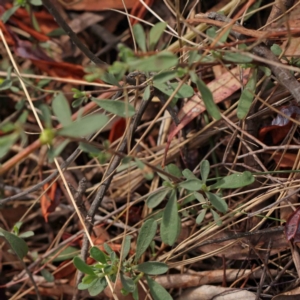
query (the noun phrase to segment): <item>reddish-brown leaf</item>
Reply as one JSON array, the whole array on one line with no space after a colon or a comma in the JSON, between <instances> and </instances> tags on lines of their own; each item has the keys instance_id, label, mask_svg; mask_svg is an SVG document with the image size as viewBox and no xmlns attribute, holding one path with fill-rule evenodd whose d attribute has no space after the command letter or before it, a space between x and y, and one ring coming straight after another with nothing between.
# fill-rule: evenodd
<instances>
[{"instance_id":1,"label":"reddish-brown leaf","mask_svg":"<svg viewBox=\"0 0 300 300\"><path fill-rule=\"evenodd\" d=\"M300 242L300 229L299 225L300 217L300 206L288 219L285 225L285 232L287 240L291 241L289 240L293 239L294 241L295 242Z\"/></svg>"}]
</instances>

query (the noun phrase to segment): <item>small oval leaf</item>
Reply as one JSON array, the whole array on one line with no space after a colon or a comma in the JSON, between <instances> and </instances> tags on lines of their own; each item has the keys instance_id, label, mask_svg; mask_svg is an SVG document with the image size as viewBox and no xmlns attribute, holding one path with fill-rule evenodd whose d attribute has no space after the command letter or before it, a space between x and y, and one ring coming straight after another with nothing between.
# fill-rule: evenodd
<instances>
[{"instance_id":1,"label":"small oval leaf","mask_svg":"<svg viewBox=\"0 0 300 300\"><path fill-rule=\"evenodd\" d=\"M53 100L52 104L52 108L55 115L59 121L62 126L65 127L71 124L72 122L70 106L66 98L63 93L59 92L55 97Z\"/></svg>"},{"instance_id":2,"label":"small oval leaf","mask_svg":"<svg viewBox=\"0 0 300 300\"><path fill-rule=\"evenodd\" d=\"M223 199L217 195L209 192L207 192L205 193L212 205L219 211L223 213L226 213L228 209L227 203L226 203L224 199Z\"/></svg>"},{"instance_id":3,"label":"small oval leaf","mask_svg":"<svg viewBox=\"0 0 300 300\"><path fill-rule=\"evenodd\" d=\"M154 208L160 204L166 197L171 190L167 188L164 188L164 189L156 191L149 195L146 202L148 207L150 208Z\"/></svg>"},{"instance_id":4,"label":"small oval leaf","mask_svg":"<svg viewBox=\"0 0 300 300\"><path fill-rule=\"evenodd\" d=\"M77 256L78 257L74 257L73 262L73 263L78 270L85 274L91 275L95 275L95 274L92 267L86 264L81 258Z\"/></svg>"},{"instance_id":5,"label":"small oval leaf","mask_svg":"<svg viewBox=\"0 0 300 300\"><path fill-rule=\"evenodd\" d=\"M98 248L98 247L95 246L90 249L90 256L97 261L102 263L105 264L107 259L107 257L105 253Z\"/></svg>"},{"instance_id":6,"label":"small oval leaf","mask_svg":"<svg viewBox=\"0 0 300 300\"><path fill-rule=\"evenodd\" d=\"M167 26L167 24L166 23L158 22L160 23L156 23L151 29L149 35L149 50L155 50L155 46L163 33Z\"/></svg>"},{"instance_id":7,"label":"small oval leaf","mask_svg":"<svg viewBox=\"0 0 300 300\"><path fill-rule=\"evenodd\" d=\"M93 97L92 100L93 101L102 108L107 111L116 115L123 117L131 117L135 114L135 110L133 106L130 104L123 101L114 100L116 101L110 100L100 100L96 98Z\"/></svg>"},{"instance_id":8,"label":"small oval leaf","mask_svg":"<svg viewBox=\"0 0 300 300\"><path fill-rule=\"evenodd\" d=\"M211 189L209 190L220 188L238 188L246 186L252 184L255 180L255 179L251 173L252 172L246 171L241 174L232 174L223 178L216 183L209 187Z\"/></svg>"},{"instance_id":9,"label":"small oval leaf","mask_svg":"<svg viewBox=\"0 0 300 300\"><path fill-rule=\"evenodd\" d=\"M196 219L196 223L199 225L203 221L207 211L206 209L203 209L197 217Z\"/></svg>"},{"instance_id":10,"label":"small oval leaf","mask_svg":"<svg viewBox=\"0 0 300 300\"><path fill-rule=\"evenodd\" d=\"M139 261L138 260L146 250L155 236L157 228L157 221L153 219L149 219L144 222L144 223L141 228L137 239L137 245L136 250L135 261Z\"/></svg>"},{"instance_id":11,"label":"small oval leaf","mask_svg":"<svg viewBox=\"0 0 300 300\"><path fill-rule=\"evenodd\" d=\"M107 286L107 282L105 278L103 277L104 278L99 278L96 280L95 280L94 284L89 287L88 290L90 295L92 296L96 296L102 292L105 288Z\"/></svg>"},{"instance_id":12,"label":"small oval leaf","mask_svg":"<svg viewBox=\"0 0 300 300\"><path fill-rule=\"evenodd\" d=\"M133 278L131 278L127 276L122 273L120 273L120 277L122 284L122 285L125 290L129 292L133 292L135 290L136 286L136 285L132 279Z\"/></svg>"},{"instance_id":13,"label":"small oval leaf","mask_svg":"<svg viewBox=\"0 0 300 300\"><path fill-rule=\"evenodd\" d=\"M141 264L140 263L137 267L137 270L146 274L151 275L158 275L166 273L168 271L168 267L165 263L159 262L145 262Z\"/></svg>"},{"instance_id":14,"label":"small oval leaf","mask_svg":"<svg viewBox=\"0 0 300 300\"><path fill-rule=\"evenodd\" d=\"M200 166L200 170L201 176L203 183L206 183L206 181L208 177L210 170L210 164L208 160L205 160L201 162Z\"/></svg>"},{"instance_id":15,"label":"small oval leaf","mask_svg":"<svg viewBox=\"0 0 300 300\"><path fill-rule=\"evenodd\" d=\"M173 300L173 298L171 296L163 287L148 276L146 276L147 281L150 291L151 294L154 300Z\"/></svg>"},{"instance_id":16,"label":"small oval leaf","mask_svg":"<svg viewBox=\"0 0 300 300\"><path fill-rule=\"evenodd\" d=\"M182 188L186 189L190 191L196 191L200 190L202 186L202 182L198 179L189 179L185 181L180 183L179 184L178 186Z\"/></svg>"},{"instance_id":17,"label":"small oval leaf","mask_svg":"<svg viewBox=\"0 0 300 300\"><path fill-rule=\"evenodd\" d=\"M139 47L143 52L145 52L147 51L146 46L146 39L144 30L140 23L138 23L134 25L132 29L135 40Z\"/></svg>"}]
</instances>

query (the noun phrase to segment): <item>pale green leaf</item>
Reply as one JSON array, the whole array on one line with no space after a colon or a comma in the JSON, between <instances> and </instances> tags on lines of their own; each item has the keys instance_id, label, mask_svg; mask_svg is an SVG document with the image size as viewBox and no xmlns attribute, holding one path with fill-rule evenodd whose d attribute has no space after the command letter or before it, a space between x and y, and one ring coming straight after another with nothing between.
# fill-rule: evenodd
<instances>
[{"instance_id":1,"label":"pale green leaf","mask_svg":"<svg viewBox=\"0 0 300 300\"><path fill-rule=\"evenodd\" d=\"M166 291L166 289L159 284L148 276L146 276L147 282L150 290L151 296L152 296L154 300L173 300L173 299L170 294Z\"/></svg>"},{"instance_id":2,"label":"pale green leaf","mask_svg":"<svg viewBox=\"0 0 300 300\"><path fill-rule=\"evenodd\" d=\"M152 261L154 262L145 262L137 266L137 270L146 274L151 275L158 275L166 273L168 270L168 266L164 263L160 262L156 262Z\"/></svg>"},{"instance_id":3,"label":"pale green leaf","mask_svg":"<svg viewBox=\"0 0 300 300\"><path fill-rule=\"evenodd\" d=\"M53 100L52 104L52 108L55 115L64 128L65 127L71 124L72 122L70 106L66 98L63 93L59 92L55 97Z\"/></svg>"},{"instance_id":4,"label":"pale green leaf","mask_svg":"<svg viewBox=\"0 0 300 300\"><path fill-rule=\"evenodd\" d=\"M143 96L143 100L145 101L149 99L151 94L151 89L149 84L145 89L144 92Z\"/></svg>"},{"instance_id":5,"label":"pale green leaf","mask_svg":"<svg viewBox=\"0 0 300 300\"><path fill-rule=\"evenodd\" d=\"M196 179L187 179L186 181L179 183L179 187L186 189L190 191L197 191L201 189L203 184L200 179L194 178Z\"/></svg>"},{"instance_id":6,"label":"pale green leaf","mask_svg":"<svg viewBox=\"0 0 300 300\"><path fill-rule=\"evenodd\" d=\"M156 88L165 94L170 97L178 86L178 83L164 83L156 82L152 85ZM194 92L193 88L190 86L186 84L183 84L174 96L174 98L178 99L179 98L188 98L192 96L193 96Z\"/></svg>"},{"instance_id":7,"label":"pale green leaf","mask_svg":"<svg viewBox=\"0 0 300 300\"><path fill-rule=\"evenodd\" d=\"M128 64L131 70L137 70L145 72L157 72L174 67L178 64L178 59L176 55L170 52L164 51L163 52L159 52L159 53L149 57L137 59L132 61L129 61Z\"/></svg>"},{"instance_id":8,"label":"pale green leaf","mask_svg":"<svg viewBox=\"0 0 300 300\"><path fill-rule=\"evenodd\" d=\"M64 136L75 137L82 137L93 133L102 128L108 121L108 117L102 114L94 114L85 117L79 120L77 120L69 125L59 130L58 134Z\"/></svg>"},{"instance_id":9,"label":"pale green leaf","mask_svg":"<svg viewBox=\"0 0 300 300\"><path fill-rule=\"evenodd\" d=\"M13 251L18 257L21 260L27 255L28 251L28 247L25 241L21 238L1 228L0 229L0 236L4 237L4 238L10 246Z\"/></svg>"},{"instance_id":10,"label":"pale green leaf","mask_svg":"<svg viewBox=\"0 0 300 300\"><path fill-rule=\"evenodd\" d=\"M210 170L210 164L208 160L205 160L201 162L200 166L200 170L201 176L203 183L206 183Z\"/></svg>"},{"instance_id":11,"label":"pale green leaf","mask_svg":"<svg viewBox=\"0 0 300 300\"><path fill-rule=\"evenodd\" d=\"M232 174L223 178L222 179L217 181L218 182L209 187L212 191L212 189L224 188L222 189L231 188L238 188L246 186L252 184L255 180L255 179L251 173L252 172L246 171L240 174L241 173L238 173Z\"/></svg>"},{"instance_id":12,"label":"pale green leaf","mask_svg":"<svg viewBox=\"0 0 300 300\"><path fill-rule=\"evenodd\" d=\"M172 176L177 177L179 177L177 178L181 177L182 172L178 166L174 164L170 164L165 167L165 171L172 175Z\"/></svg>"},{"instance_id":13,"label":"pale green leaf","mask_svg":"<svg viewBox=\"0 0 300 300\"><path fill-rule=\"evenodd\" d=\"M55 279L52 273L50 273L47 269L43 269L42 268L41 273L44 279L48 282L54 282Z\"/></svg>"},{"instance_id":14,"label":"pale green leaf","mask_svg":"<svg viewBox=\"0 0 300 300\"><path fill-rule=\"evenodd\" d=\"M188 169L184 169L182 172L182 175L187 179L194 179L198 180L198 179L194 173Z\"/></svg>"},{"instance_id":15,"label":"pale green leaf","mask_svg":"<svg viewBox=\"0 0 300 300\"><path fill-rule=\"evenodd\" d=\"M206 209L203 209L197 217L196 220L196 222L198 225L201 224L204 219L205 216L207 211Z\"/></svg>"},{"instance_id":16,"label":"pale green leaf","mask_svg":"<svg viewBox=\"0 0 300 300\"><path fill-rule=\"evenodd\" d=\"M105 278L103 277L104 278L99 278L96 280L95 280L94 284L89 287L88 290L90 295L92 296L96 296L102 292L105 288L107 286L107 282Z\"/></svg>"},{"instance_id":17,"label":"pale green leaf","mask_svg":"<svg viewBox=\"0 0 300 300\"><path fill-rule=\"evenodd\" d=\"M217 195L209 192L207 192L205 193L208 199L215 208L219 211L223 213L226 213L228 209L228 207L226 201Z\"/></svg>"},{"instance_id":18,"label":"pale green leaf","mask_svg":"<svg viewBox=\"0 0 300 300\"><path fill-rule=\"evenodd\" d=\"M160 23L156 23L151 29L149 35L149 49L150 51L155 50L155 46L159 40L165 29L166 29L167 25L166 23L158 22Z\"/></svg>"},{"instance_id":19,"label":"pale green leaf","mask_svg":"<svg viewBox=\"0 0 300 300\"><path fill-rule=\"evenodd\" d=\"M116 101L110 100L100 100L96 98L93 97L92 100L93 101L102 108L107 111L116 115L123 117L131 117L135 114L135 110L133 106L127 102L115 100Z\"/></svg>"},{"instance_id":20,"label":"pale green leaf","mask_svg":"<svg viewBox=\"0 0 300 300\"><path fill-rule=\"evenodd\" d=\"M241 94L238 104L237 111L237 115L239 119L244 119L247 115L249 111L252 104L255 93L257 78L257 69L254 69L252 75L249 80Z\"/></svg>"},{"instance_id":21,"label":"pale green leaf","mask_svg":"<svg viewBox=\"0 0 300 300\"><path fill-rule=\"evenodd\" d=\"M149 195L146 202L148 207L151 208L155 208L157 206L164 200L171 190L167 188L162 189L157 191L155 191Z\"/></svg>"},{"instance_id":22,"label":"pale green leaf","mask_svg":"<svg viewBox=\"0 0 300 300\"><path fill-rule=\"evenodd\" d=\"M73 263L78 270L85 274L91 275L95 275L93 268L85 263L80 257L76 256L75 258L74 256Z\"/></svg>"},{"instance_id":23,"label":"pale green leaf","mask_svg":"<svg viewBox=\"0 0 300 300\"><path fill-rule=\"evenodd\" d=\"M135 261L139 261L138 260L143 254L146 250L155 236L157 228L157 221L153 219L149 219L144 222L144 223L141 228L137 239L137 245L136 250Z\"/></svg>"},{"instance_id":24,"label":"pale green leaf","mask_svg":"<svg viewBox=\"0 0 300 300\"><path fill-rule=\"evenodd\" d=\"M122 273L120 273L120 277L122 285L125 290L129 292L133 292L135 290L136 286L136 285L132 279L133 278L131 278L127 276Z\"/></svg>"},{"instance_id":25,"label":"pale green leaf","mask_svg":"<svg viewBox=\"0 0 300 300\"><path fill-rule=\"evenodd\" d=\"M222 55L222 59L226 60L227 61L238 63L249 63L253 61L253 58L250 57L242 53L232 52L227 52Z\"/></svg>"},{"instance_id":26,"label":"pale green leaf","mask_svg":"<svg viewBox=\"0 0 300 300\"><path fill-rule=\"evenodd\" d=\"M147 51L146 46L146 39L144 30L140 23L138 23L134 25L132 29L133 29L133 34L136 42L140 49L144 52L146 52Z\"/></svg>"},{"instance_id":27,"label":"pale green leaf","mask_svg":"<svg viewBox=\"0 0 300 300\"><path fill-rule=\"evenodd\" d=\"M191 79L196 85L202 96L202 99L208 112L211 116L217 120L219 120L221 119L221 115L219 110L217 106L214 102L213 96L211 92L207 86L205 84L194 72L190 72Z\"/></svg>"},{"instance_id":28,"label":"pale green leaf","mask_svg":"<svg viewBox=\"0 0 300 300\"><path fill-rule=\"evenodd\" d=\"M95 246L90 249L90 256L97 261L103 264L105 264L107 260L107 255L97 247Z\"/></svg>"},{"instance_id":29,"label":"pale green leaf","mask_svg":"<svg viewBox=\"0 0 300 300\"><path fill-rule=\"evenodd\" d=\"M124 260L128 254L130 250L131 246L131 240L132 236L127 235L126 237L125 235L125 238L123 242L123 248L121 260Z\"/></svg>"},{"instance_id":30,"label":"pale green leaf","mask_svg":"<svg viewBox=\"0 0 300 300\"><path fill-rule=\"evenodd\" d=\"M222 220L220 218L219 214L212 209L210 210L213 216L214 222L215 220L216 225L221 226L222 224Z\"/></svg>"},{"instance_id":31,"label":"pale green leaf","mask_svg":"<svg viewBox=\"0 0 300 300\"><path fill-rule=\"evenodd\" d=\"M177 192L173 191L172 192L165 208L163 212L163 215L160 229L161 233L161 237L163 242L171 246L175 243L179 233L180 227L178 227L179 215L178 216L177 198L176 193Z\"/></svg>"},{"instance_id":32,"label":"pale green leaf","mask_svg":"<svg viewBox=\"0 0 300 300\"><path fill-rule=\"evenodd\" d=\"M176 77L177 77L177 70L169 70L167 71L161 72L157 74L153 77L153 82L156 83L164 83L173 79Z\"/></svg>"}]
</instances>

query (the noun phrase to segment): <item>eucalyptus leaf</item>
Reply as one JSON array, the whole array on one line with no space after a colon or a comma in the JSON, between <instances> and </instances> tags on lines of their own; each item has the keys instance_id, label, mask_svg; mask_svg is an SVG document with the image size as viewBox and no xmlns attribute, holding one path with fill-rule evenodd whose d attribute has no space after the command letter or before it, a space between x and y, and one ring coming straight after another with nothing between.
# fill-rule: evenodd
<instances>
[{"instance_id":1,"label":"eucalyptus leaf","mask_svg":"<svg viewBox=\"0 0 300 300\"><path fill-rule=\"evenodd\" d=\"M134 25L132 29L133 29L133 33L135 40L139 47L143 52L145 52L147 51L146 46L146 39L144 30L140 23L138 23Z\"/></svg>"},{"instance_id":2,"label":"eucalyptus leaf","mask_svg":"<svg viewBox=\"0 0 300 300\"><path fill-rule=\"evenodd\" d=\"M102 114L93 114L71 123L71 124L59 130L58 133L59 135L71 137L82 137L91 134L95 132L104 126L108 121L108 117Z\"/></svg>"},{"instance_id":3,"label":"eucalyptus leaf","mask_svg":"<svg viewBox=\"0 0 300 300\"><path fill-rule=\"evenodd\" d=\"M95 275L93 268L85 263L80 257L76 256L75 258L74 256L73 263L78 270L85 274L91 275Z\"/></svg>"},{"instance_id":4,"label":"eucalyptus leaf","mask_svg":"<svg viewBox=\"0 0 300 300\"><path fill-rule=\"evenodd\" d=\"M137 243L136 250L135 261L139 261L138 260L143 254L147 249L151 242L155 236L157 228L157 221L153 219L149 219L144 222L144 223L141 228L137 239Z\"/></svg>"},{"instance_id":5,"label":"eucalyptus leaf","mask_svg":"<svg viewBox=\"0 0 300 300\"><path fill-rule=\"evenodd\" d=\"M146 202L148 207L150 208L154 208L160 204L166 197L170 192L171 191L169 188L165 188L157 191L155 191L149 195Z\"/></svg>"},{"instance_id":6,"label":"eucalyptus leaf","mask_svg":"<svg viewBox=\"0 0 300 300\"><path fill-rule=\"evenodd\" d=\"M219 179L216 183L209 187L211 189L209 190L221 188L225 189L228 188L228 189L232 188L238 188L246 186L252 184L255 180L251 172L247 171L246 171L241 174L239 174L235 173L225 177L220 180Z\"/></svg>"},{"instance_id":7,"label":"eucalyptus leaf","mask_svg":"<svg viewBox=\"0 0 300 300\"><path fill-rule=\"evenodd\" d=\"M166 23L158 22L151 28L149 35L149 50L151 51L155 50L155 46L159 40L165 29L166 29L167 25Z\"/></svg>"},{"instance_id":8,"label":"eucalyptus leaf","mask_svg":"<svg viewBox=\"0 0 300 300\"><path fill-rule=\"evenodd\" d=\"M18 257L21 260L27 255L28 251L28 247L25 241L21 238L1 228L0 229L0 236L2 236L7 242L10 246L13 251Z\"/></svg>"},{"instance_id":9,"label":"eucalyptus leaf","mask_svg":"<svg viewBox=\"0 0 300 300\"><path fill-rule=\"evenodd\" d=\"M203 183L206 183L210 170L210 164L208 160L205 160L201 162L200 166L200 170L201 176Z\"/></svg>"},{"instance_id":10,"label":"eucalyptus leaf","mask_svg":"<svg viewBox=\"0 0 300 300\"><path fill-rule=\"evenodd\" d=\"M238 104L237 111L237 115L239 119L244 119L247 115L249 111L253 101L255 94L256 85L257 81L257 69L254 69L251 77L250 78L241 94Z\"/></svg>"},{"instance_id":11,"label":"eucalyptus leaf","mask_svg":"<svg viewBox=\"0 0 300 300\"><path fill-rule=\"evenodd\" d=\"M172 192L165 208L163 212L162 220L160 229L161 233L161 237L163 242L171 246L175 243L177 238L179 234L178 230L181 230L178 226L179 217L178 213L177 200L176 192L172 190Z\"/></svg>"},{"instance_id":12,"label":"eucalyptus leaf","mask_svg":"<svg viewBox=\"0 0 300 300\"><path fill-rule=\"evenodd\" d=\"M207 192L205 193L208 199L215 208L219 211L223 213L226 213L228 209L228 207L226 201L217 195L209 192Z\"/></svg>"},{"instance_id":13,"label":"eucalyptus leaf","mask_svg":"<svg viewBox=\"0 0 300 300\"><path fill-rule=\"evenodd\" d=\"M96 98L92 97L92 101L96 103L102 108L107 111L116 115L123 117L131 117L135 114L135 110L133 106L130 104L123 101L114 100L116 101L110 100L100 100Z\"/></svg>"},{"instance_id":14,"label":"eucalyptus leaf","mask_svg":"<svg viewBox=\"0 0 300 300\"><path fill-rule=\"evenodd\" d=\"M166 273L168 270L168 266L164 263L160 262L156 262L152 261L154 262L146 262L142 263L137 266L137 270L146 274L151 275L158 275Z\"/></svg>"},{"instance_id":15,"label":"eucalyptus leaf","mask_svg":"<svg viewBox=\"0 0 300 300\"><path fill-rule=\"evenodd\" d=\"M148 276L146 276L147 282L150 290L151 296L152 296L154 300L173 300L173 299L169 293L167 292L165 288L164 288L159 284Z\"/></svg>"},{"instance_id":16,"label":"eucalyptus leaf","mask_svg":"<svg viewBox=\"0 0 300 300\"><path fill-rule=\"evenodd\" d=\"M52 102L52 108L55 115L63 127L69 126L72 122L70 106L66 98L63 93L59 92L55 97Z\"/></svg>"},{"instance_id":17,"label":"eucalyptus leaf","mask_svg":"<svg viewBox=\"0 0 300 300\"><path fill-rule=\"evenodd\" d=\"M190 72L191 79L196 85L202 96L202 99L208 112L211 116L217 120L219 120L221 119L221 115L219 110L217 106L214 101L213 96L211 92L207 86L205 84L194 72Z\"/></svg>"}]
</instances>

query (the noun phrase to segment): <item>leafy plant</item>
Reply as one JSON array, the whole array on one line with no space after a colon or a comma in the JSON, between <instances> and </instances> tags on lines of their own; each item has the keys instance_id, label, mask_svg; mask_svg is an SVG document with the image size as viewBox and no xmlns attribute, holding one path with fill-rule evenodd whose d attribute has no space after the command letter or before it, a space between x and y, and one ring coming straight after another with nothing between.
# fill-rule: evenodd
<instances>
[{"instance_id":1,"label":"leafy plant","mask_svg":"<svg viewBox=\"0 0 300 300\"><path fill-rule=\"evenodd\" d=\"M186 169L182 171L175 165L171 164L166 167L166 170L172 175L179 178L181 175L186 179L178 183L177 182L173 182L166 176L159 173L160 177L164 180L162 184L164 187L153 193L148 197L146 202L149 208L154 208L161 204L166 199L168 199L166 205L163 210L161 225L161 237L163 242L170 245L174 244L180 232L180 219L178 211L177 198L177 194L181 189L186 190L187 194L193 193L193 198L199 201L203 207L195 221L199 224L203 221L208 209L212 212L216 224L221 225L222 223L219 215L215 210L219 211L221 213L226 213L228 209L226 201L216 193L212 193L213 190L218 189L229 189L243 187L253 183L255 179L251 173L247 171L241 174L233 174L217 180L217 182L209 186L206 184L210 171L210 163L205 159L200 165L201 180L194 175L190 170Z\"/></svg>"},{"instance_id":2,"label":"leafy plant","mask_svg":"<svg viewBox=\"0 0 300 300\"><path fill-rule=\"evenodd\" d=\"M104 290L107 285L107 280L116 281L118 275L123 287L121 292L125 295L132 293L134 298L138 295L138 283L145 275L149 286L150 292L155 299L173 299L164 288L153 281L148 275L158 275L166 273L168 270L168 266L161 262L150 261L141 263L139 265L138 261L147 249L155 236L157 229L157 222L153 219L148 219L141 228L137 240L137 248L134 257L128 257L131 246L131 236L126 236L124 240L122 256L118 257L116 252L115 252L106 244L104 244L105 252L94 246L90 250L90 256L97 262L92 265L87 265L81 258L76 257L72 260L77 269L85 274L81 282L78 286L78 289L83 290L88 290L91 296L95 296ZM162 296L157 296L157 291L160 290L163 295L167 295L167 298L162 298Z\"/></svg>"}]
</instances>

